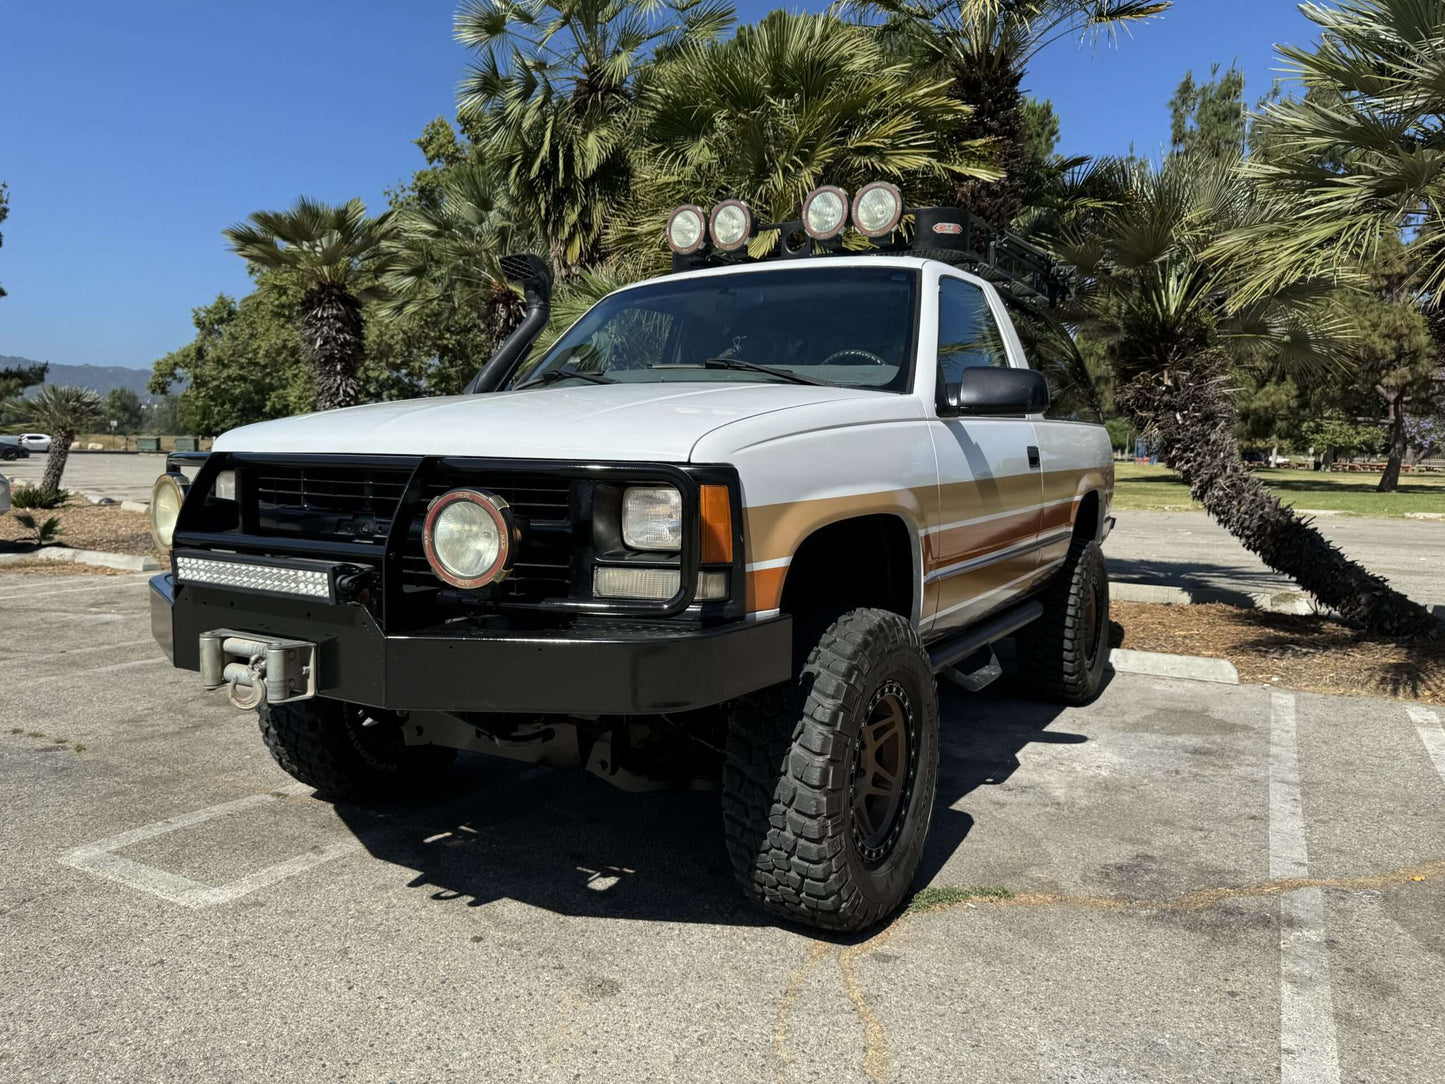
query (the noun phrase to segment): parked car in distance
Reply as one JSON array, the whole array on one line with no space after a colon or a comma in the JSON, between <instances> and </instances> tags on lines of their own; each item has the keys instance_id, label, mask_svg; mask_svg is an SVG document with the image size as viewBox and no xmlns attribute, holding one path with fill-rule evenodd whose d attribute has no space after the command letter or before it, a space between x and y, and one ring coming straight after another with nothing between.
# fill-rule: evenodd
<instances>
[{"instance_id":1,"label":"parked car in distance","mask_svg":"<svg viewBox=\"0 0 1445 1084\"><path fill-rule=\"evenodd\" d=\"M20 446L34 453L49 453L52 439L50 435L41 433L22 433L19 437Z\"/></svg>"},{"instance_id":2,"label":"parked car in distance","mask_svg":"<svg viewBox=\"0 0 1445 1084\"><path fill-rule=\"evenodd\" d=\"M20 443L20 438L15 436L0 436L0 460L11 461L22 458L26 458L30 455L30 451Z\"/></svg>"}]
</instances>

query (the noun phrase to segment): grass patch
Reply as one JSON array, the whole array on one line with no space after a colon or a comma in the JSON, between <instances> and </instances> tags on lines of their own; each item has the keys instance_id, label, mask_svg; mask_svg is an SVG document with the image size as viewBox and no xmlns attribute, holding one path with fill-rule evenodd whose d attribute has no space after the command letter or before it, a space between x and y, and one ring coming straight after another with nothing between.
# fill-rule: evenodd
<instances>
[{"instance_id":1,"label":"grass patch","mask_svg":"<svg viewBox=\"0 0 1445 1084\"><path fill-rule=\"evenodd\" d=\"M955 905L976 899L1001 900L1012 898L1013 893L1006 888L999 886L986 886L964 887L953 886L935 887L929 886L916 893L906 909L908 913L919 913Z\"/></svg>"},{"instance_id":2,"label":"grass patch","mask_svg":"<svg viewBox=\"0 0 1445 1084\"><path fill-rule=\"evenodd\" d=\"M1403 517L1410 513L1445 513L1445 474L1403 474L1396 493L1375 493L1379 474L1319 472L1262 468L1255 472L1269 489L1287 505L1350 515L1378 517ZM1116 464L1115 508L1125 510L1199 511L1202 507L1193 501L1178 474L1165 467L1140 466L1130 463Z\"/></svg>"}]
</instances>

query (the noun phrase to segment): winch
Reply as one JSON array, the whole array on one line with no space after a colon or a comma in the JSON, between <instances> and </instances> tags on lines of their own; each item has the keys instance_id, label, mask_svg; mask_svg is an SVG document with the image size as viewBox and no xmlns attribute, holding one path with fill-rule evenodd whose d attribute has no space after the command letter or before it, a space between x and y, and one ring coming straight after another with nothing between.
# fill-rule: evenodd
<instances>
[{"instance_id":1,"label":"winch","mask_svg":"<svg viewBox=\"0 0 1445 1084\"><path fill-rule=\"evenodd\" d=\"M225 687L231 704L244 710L253 710L267 703L277 704L313 698L317 693L316 645L310 642L269 637L220 628L199 636L200 675L208 691Z\"/></svg>"}]
</instances>

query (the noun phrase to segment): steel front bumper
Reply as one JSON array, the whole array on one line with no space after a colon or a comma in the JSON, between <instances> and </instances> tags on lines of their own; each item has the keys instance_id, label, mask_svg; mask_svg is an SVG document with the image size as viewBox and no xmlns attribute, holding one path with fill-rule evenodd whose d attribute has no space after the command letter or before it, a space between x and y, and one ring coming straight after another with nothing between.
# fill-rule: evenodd
<instances>
[{"instance_id":1,"label":"steel front bumper","mask_svg":"<svg viewBox=\"0 0 1445 1084\"><path fill-rule=\"evenodd\" d=\"M643 625L622 620L579 622L544 630L456 622L399 635L385 635L364 606L246 595L190 584L177 588L168 572L149 581L153 636L177 668L200 671L200 635L218 628L242 630L256 635L293 638L317 644L320 696L389 709L578 714L645 714L708 707L788 679L792 654L791 619L785 616L757 622L736 622L709 629L670 627L659 621Z\"/></svg>"}]
</instances>

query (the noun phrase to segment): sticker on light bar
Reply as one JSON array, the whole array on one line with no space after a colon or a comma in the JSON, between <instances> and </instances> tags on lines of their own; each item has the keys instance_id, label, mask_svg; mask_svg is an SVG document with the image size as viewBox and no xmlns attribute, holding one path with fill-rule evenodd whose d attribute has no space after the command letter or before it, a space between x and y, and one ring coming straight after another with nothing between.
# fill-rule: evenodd
<instances>
[{"instance_id":1,"label":"sticker on light bar","mask_svg":"<svg viewBox=\"0 0 1445 1084\"><path fill-rule=\"evenodd\" d=\"M334 597L332 565L315 562L274 564L263 561L247 561L183 555L177 555L175 561L176 583L219 587L255 593L332 601Z\"/></svg>"}]
</instances>

